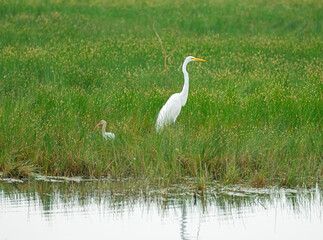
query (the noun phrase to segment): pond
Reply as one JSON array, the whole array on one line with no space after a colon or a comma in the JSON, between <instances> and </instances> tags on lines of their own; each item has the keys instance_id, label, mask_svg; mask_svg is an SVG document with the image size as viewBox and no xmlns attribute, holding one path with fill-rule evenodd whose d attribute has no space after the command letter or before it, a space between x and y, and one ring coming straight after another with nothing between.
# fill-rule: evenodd
<instances>
[{"instance_id":1,"label":"pond","mask_svg":"<svg viewBox=\"0 0 323 240\"><path fill-rule=\"evenodd\" d=\"M129 179L114 181L110 179L100 180L83 180L79 178L70 178L40 177L35 180L0 179L0 239L141 239L323 239L323 191L318 186L312 189L286 189L273 187L264 189L250 188L241 185L227 186L222 186L216 183L208 183L203 192L197 190L196 184L193 180L187 179L181 184L158 188L151 185L146 180L136 181Z\"/></svg>"}]
</instances>

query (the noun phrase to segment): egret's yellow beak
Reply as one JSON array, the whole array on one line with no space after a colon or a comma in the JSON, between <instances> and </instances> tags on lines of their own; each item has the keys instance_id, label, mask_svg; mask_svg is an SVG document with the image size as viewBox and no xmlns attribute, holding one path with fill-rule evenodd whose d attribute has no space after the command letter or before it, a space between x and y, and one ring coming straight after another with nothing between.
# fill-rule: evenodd
<instances>
[{"instance_id":1,"label":"egret's yellow beak","mask_svg":"<svg viewBox=\"0 0 323 240\"><path fill-rule=\"evenodd\" d=\"M202 59L197 58L191 58L197 61L207 61Z\"/></svg>"}]
</instances>

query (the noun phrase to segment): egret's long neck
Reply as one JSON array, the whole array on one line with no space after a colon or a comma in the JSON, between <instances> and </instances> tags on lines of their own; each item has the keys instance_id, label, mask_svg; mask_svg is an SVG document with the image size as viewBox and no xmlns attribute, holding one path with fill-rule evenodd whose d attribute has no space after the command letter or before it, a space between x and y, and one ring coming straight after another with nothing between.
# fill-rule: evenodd
<instances>
[{"instance_id":1,"label":"egret's long neck","mask_svg":"<svg viewBox=\"0 0 323 240\"><path fill-rule=\"evenodd\" d=\"M186 69L186 67L188 63L188 62L185 61L183 64L182 69L182 71L184 75L184 85L182 90L180 94L181 96L181 101L183 107L186 103L188 97L189 85L189 77L188 73Z\"/></svg>"},{"instance_id":2,"label":"egret's long neck","mask_svg":"<svg viewBox=\"0 0 323 240\"><path fill-rule=\"evenodd\" d=\"M106 125L108 124L104 123L102 125L102 135L105 135L106 131Z\"/></svg>"}]
</instances>

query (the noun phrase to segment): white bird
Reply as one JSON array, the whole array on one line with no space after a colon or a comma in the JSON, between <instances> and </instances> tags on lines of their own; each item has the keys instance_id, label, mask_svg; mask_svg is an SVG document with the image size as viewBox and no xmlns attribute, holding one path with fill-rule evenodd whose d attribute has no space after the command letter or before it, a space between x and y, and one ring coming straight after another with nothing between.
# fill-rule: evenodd
<instances>
[{"instance_id":1,"label":"white bird","mask_svg":"<svg viewBox=\"0 0 323 240\"><path fill-rule=\"evenodd\" d=\"M101 125L102 125L102 137L103 135L104 139L109 140L107 139L112 140L115 138L115 134L111 132L106 132L106 130L107 122L105 120L101 120L99 124L94 128L94 130Z\"/></svg>"},{"instance_id":2,"label":"white bird","mask_svg":"<svg viewBox=\"0 0 323 240\"><path fill-rule=\"evenodd\" d=\"M182 90L180 93L176 93L171 96L159 112L156 123L156 129L158 133L165 125L171 123L175 124L176 119L180 113L181 109L186 103L188 97L189 85L189 77L188 73L186 69L187 64L192 61L207 61L202 59L201 59L190 56L185 59L185 60L182 67L182 71L184 75L184 85Z\"/></svg>"}]
</instances>

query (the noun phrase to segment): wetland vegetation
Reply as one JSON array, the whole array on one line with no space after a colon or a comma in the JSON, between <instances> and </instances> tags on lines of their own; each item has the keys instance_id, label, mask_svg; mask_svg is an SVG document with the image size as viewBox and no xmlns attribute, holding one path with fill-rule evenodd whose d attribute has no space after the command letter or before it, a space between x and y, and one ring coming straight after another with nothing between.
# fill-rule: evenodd
<instances>
[{"instance_id":1,"label":"wetland vegetation","mask_svg":"<svg viewBox=\"0 0 323 240\"><path fill-rule=\"evenodd\" d=\"M288 186L314 186L317 182L322 183L323 170L322 151L322 114L323 108L322 55L322 2L318 0L280 0L269 2L262 0L230 1L163 1L159 0L93 1L39 1L0 0L0 171L3 177L32 177L35 173L56 176L108 177L118 179L126 177L145 179L167 185L182 181L184 177L197 178L202 189L205 182L213 180L226 184L245 183L255 186L273 185ZM183 83L181 64L188 55L207 59L202 63L191 63L188 67L190 78L190 87L188 100L177 120L175 128L168 128L158 135L154 128L158 112L171 94L181 91ZM100 131L93 132L93 128L102 118L108 122L107 130L116 133L115 141L104 141ZM153 24L158 32L168 53L175 51L167 60L169 80L165 75L164 58L160 44L153 29Z\"/></svg>"}]
</instances>

